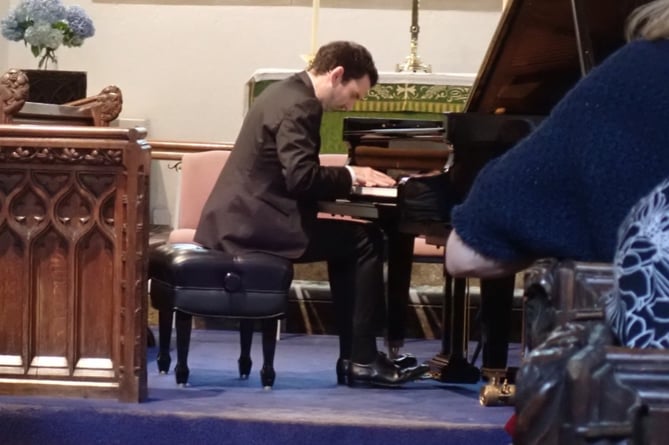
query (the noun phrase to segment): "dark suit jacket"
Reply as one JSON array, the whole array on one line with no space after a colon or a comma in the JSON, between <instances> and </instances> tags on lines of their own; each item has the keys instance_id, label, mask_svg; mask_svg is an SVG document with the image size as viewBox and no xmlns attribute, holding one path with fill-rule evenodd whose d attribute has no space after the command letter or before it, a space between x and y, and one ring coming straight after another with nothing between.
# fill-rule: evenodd
<instances>
[{"instance_id":1,"label":"dark suit jacket","mask_svg":"<svg viewBox=\"0 0 669 445\"><path fill-rule=\"evenodd\" d=\"M271 85L254 101L244 120L233 150L205 205L195 236L195 241L207 247L224 250L236 254L247 252L265 252L293 259L301 256L305 249L317 214L317 201L347 196L351 187L351 176L345 167L323 167L319 165L320 131L323 110L306 72L301 72Z\"/></svg>"}]
</instances>

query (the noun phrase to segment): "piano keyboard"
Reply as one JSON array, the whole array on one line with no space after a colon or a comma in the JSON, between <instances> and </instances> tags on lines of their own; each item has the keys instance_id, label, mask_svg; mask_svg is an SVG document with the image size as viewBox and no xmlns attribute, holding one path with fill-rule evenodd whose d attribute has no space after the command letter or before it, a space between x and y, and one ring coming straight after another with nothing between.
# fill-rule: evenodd
<instances>
[{"instance_id":1,"label":"piano keyboard","mask_svg":"<svg viewBox=\"0 0 669 445\"><path fill-rule=\"evenodd\" d=\"M351 193L351 197L361 199L359 198L380 199L397 199L398 194L397 187L381 187L359 186L354 186Z\"/></svg>"}]
</instances>

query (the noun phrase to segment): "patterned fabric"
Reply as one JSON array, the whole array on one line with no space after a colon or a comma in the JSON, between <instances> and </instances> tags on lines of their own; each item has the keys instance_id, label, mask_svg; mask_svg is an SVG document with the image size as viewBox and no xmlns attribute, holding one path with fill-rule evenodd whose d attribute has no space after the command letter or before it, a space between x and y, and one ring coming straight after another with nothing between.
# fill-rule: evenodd
<instances>
[{"instance_id":1,"label":"patterned fabric","mask_svg":"<svg viewBox=\"0 0 669 445\"><path fill-rule=\"evenodd\" d=\"M607 318L622 344L632 347L647 348L669 348L669 180L668 178L634 206L621 226L618 235L618 244L614 260L616 288L605 300Z\"/></svg>"},{"instance_id":2,"label":"patterned fabric","mask_svg":"<svg viewBox=\"0 0 669 445\"><path fill-rule=\"evenodd\" d=\"M412 83L398 84L384 84L380 83L371 89L369 93L364 99L357 102L354 107L354 111L397 112L422 112L439 113L461 111L469 95L470 86L416 84Z\"/></svg>"}]
</instances>

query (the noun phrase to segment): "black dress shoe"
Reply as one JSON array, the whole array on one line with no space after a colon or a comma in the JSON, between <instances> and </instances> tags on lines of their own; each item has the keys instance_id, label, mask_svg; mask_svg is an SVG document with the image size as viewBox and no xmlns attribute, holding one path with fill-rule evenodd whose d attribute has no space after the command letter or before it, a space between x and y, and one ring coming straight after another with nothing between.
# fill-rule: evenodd
<instances>
[{"instance_id":1,"label":"black dress shoe","mask_svg":"<svg viewBox=\"0 0 669 445\"><path fill-rule=\"evenodd\" d=\"M418 364L416 357L408 353L404 353L392 359L395 364L404 369L417 366Z\"/></svg>"},{"instance_id":2,"label":"black dress shoe","mask_svg":"<svg viewBox=\"0 0 669 445\"><path fill-rule=\"evenodd\" d=\"M345 385L350 364L350 359L344 359L340 357L337 361L336 365L337 385ZM401 369L406 369L414 367L418 365L416 357L411 354L405 353L392 360L393 363ZM378 354L385 354L381 352ZM427 372L426 368L425 372Z\"/></svg>"},{"instance_id":3,"label":"black dress shoe","mask_svg":"<svg viewBox=\"0 0 669 445\"><path fill-rule=\"evenodd\" d=\"M420 378L429 368L424 365L402 369L396 365L383 354L378 354L376 358L373 362L365 364L350 362L347 378L347 382L349 386L367 385L376 386L395 387L400 386L410 381Z\"/></svg>"},{"instance_id":4,"label":"black dress shoe","mask_svg":"<svg viewBox=\"0 0 669 445\"><path fill-rule=\"evenodd\" d=\"M391 358L394 364L398 366L403 369L417 366L418 364L416 357L412 354L408 353L402 353L395 357ZM380 352L382 354L386 354L381 352Z\"/></svg>"}]
</instances>

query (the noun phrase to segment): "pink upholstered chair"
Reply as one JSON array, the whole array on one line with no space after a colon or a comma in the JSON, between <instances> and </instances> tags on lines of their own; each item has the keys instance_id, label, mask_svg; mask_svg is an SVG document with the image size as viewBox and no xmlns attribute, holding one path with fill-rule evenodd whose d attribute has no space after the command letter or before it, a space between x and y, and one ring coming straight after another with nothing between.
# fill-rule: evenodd
<instances>
[{"instance_id":1,"label":"pink upholstered chair","mask_svg":"<svg viewBox=\"0 0 669 445\"><path fill-rule=\"evenodd\" d=\"M230 153L230 151L216 150L197 153L187 153L182 157L181 166L181 175L178 199L178 219L175 229L169 234L168 243L192 243L197 226L205 203Z\"/></svg>"},{"instance_id":2,"label":"pink upholstered chair","mask_svg":"<svg viewBox=\"0 0 669 445\"><path fill-rule=\"evenodd\" d=\"M181 165L181 174L178 197L177 224L168 237L168 243L176 244L181 243L190 243L195 244L194 237L205 203L215 184L220 173L229 157L230 151L218 150L211 150L203 152L183 154ZM238 362L240 378L245 379L249 376L252 365L250 355L254 326L254 319L240 319L240 342L241 350ZM267 365L267 351L272 350L271 356L273 360L273 349L270 345L275 339L278 323L277 319L262 319L263 349ZM269 374L264 368L265 374L261 371L261 378L263 386L272 387L274 376L273 368ZM159 356L159 369L164 370L166 364L161 364ZM159 342L169 341L161 338Z\"/></svg>"}]
</instances>

